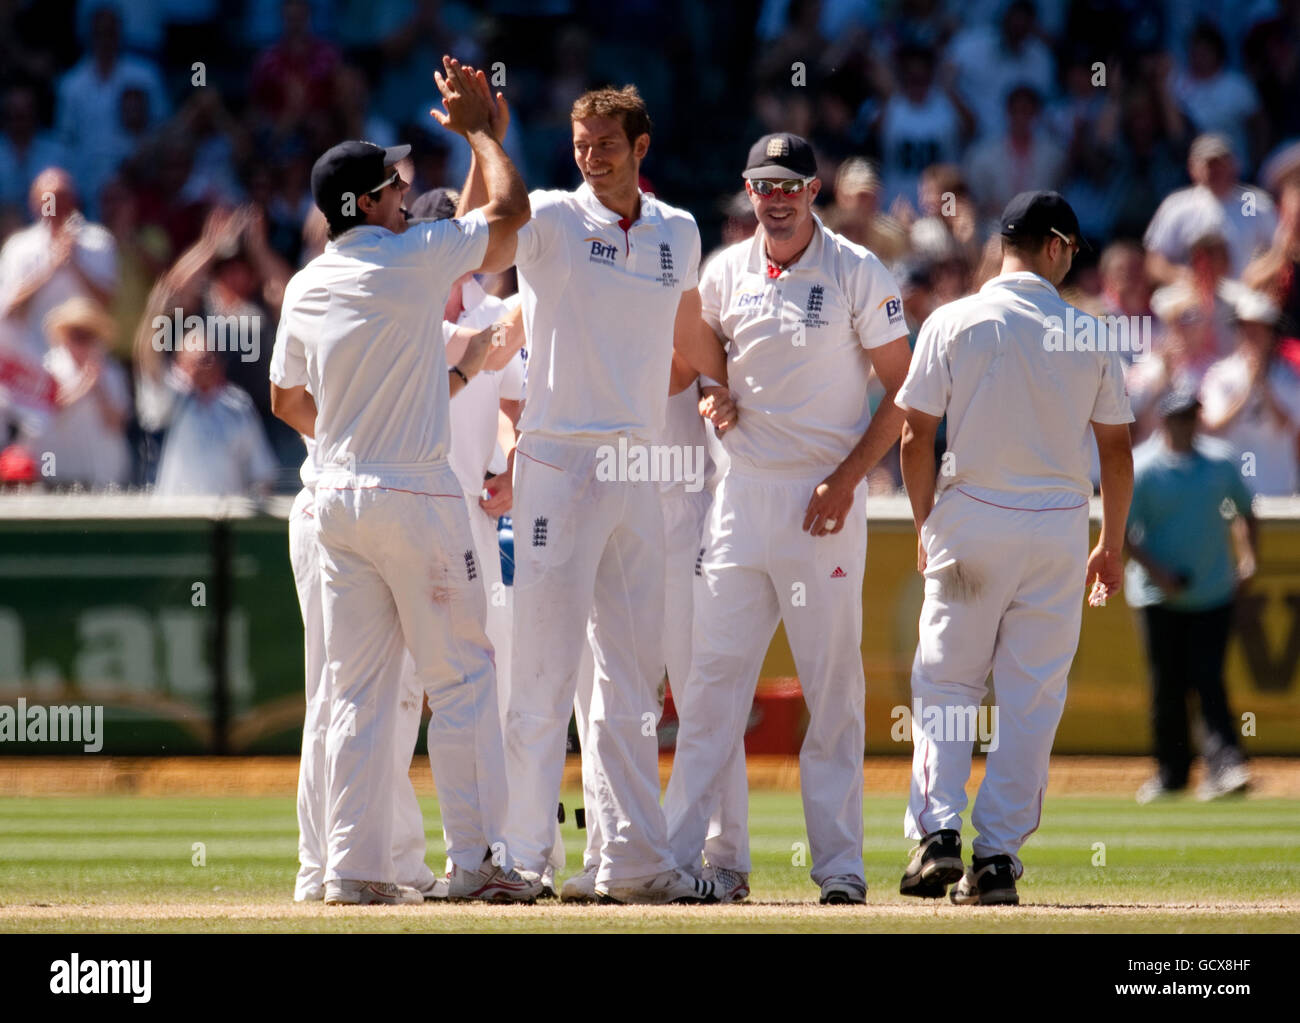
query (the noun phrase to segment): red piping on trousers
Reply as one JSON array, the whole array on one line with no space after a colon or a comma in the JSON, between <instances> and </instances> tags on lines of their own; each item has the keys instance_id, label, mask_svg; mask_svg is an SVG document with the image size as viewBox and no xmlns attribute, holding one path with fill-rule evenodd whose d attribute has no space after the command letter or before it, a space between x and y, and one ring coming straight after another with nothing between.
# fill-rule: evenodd
<instances>
[{"instance_id":1,"label":"red piping on trousers","mask_svg":"<svg viewBox=\"0 0 1300 1023\"><path fill-rule=\"evenodd\" d=\"M1061 510L1073 510L1087 505L1089 501L1085 500L1077 505L1058 508L1032 509L1033 508L1019 508L1012 506L1007 506L984 500L968 493L960 488L955 488L957 492L975 501L1004 510L1008 510L1032 512L1047 512Z\"/></svg>"},{"instance_id":2,"label":"red piping on trousers","mask_svg":"<svg viewBox=\"0 0 1300 1023\"><path fill-rule=\"evenodd\" d=\"M561 467L534 457L516 448L516 453L521 456L538 463L559 471L564 472L565 470Z\"/></svg>"},{"instance_id":3,"label":"red piping on trousers","mask_svg":"<svg viewBox=\"0 0 1300 1023\"><path fill-rule=\"evenodd\" d=\"M315 489L342 491L354 491L375 489L410 494L418 496L441 497L450 498L454 497L463 499L464 494L448 494L423 492L376 485L363 487L341 487L319 486Z\"/></svg>"}]
</instances>

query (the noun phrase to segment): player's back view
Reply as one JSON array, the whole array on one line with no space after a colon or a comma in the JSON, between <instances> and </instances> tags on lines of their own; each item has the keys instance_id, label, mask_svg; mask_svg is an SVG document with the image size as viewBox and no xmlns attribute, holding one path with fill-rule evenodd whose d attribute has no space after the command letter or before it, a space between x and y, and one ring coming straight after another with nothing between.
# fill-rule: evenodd
<instances>
[{"instance_id":1,"label":"player's back view","mask_svg":"<svg viewBox=\"0 0 1300 1023\"><path fill-rule=\"evenodd\" d=\"M1118 353L1098 350L1097 322L1068 307L1055 290L1070 268L1079 233L1075 214L1056 192L1015 196L1003 214L1003 270L976 294L938 309L922 327L906 381L895 400L907 413L902 445L902 468L920 539L917 568L925 575L925 594L912 673L914 764L905 832L920 841L901 883L902 894L939 898L962 874L960 830L979 708L992 670L996 735L987 745L987 772L972 814L974 861L951 896L958 903L1016 903L1015 880L1024 870L1015 853L1039 825L1052 741L1064 706L1067 673L1078 645L1082 606L1079 584L1096 579L1099 599L1121 587L1120 555L1132 483L1128 404ZM1088 555L1089 447L1095 435L1101 457L1103 510L1101 543ZM940 420L946 414L948 445L936 481L934 439Z\"/></svg>"}]
</instances>

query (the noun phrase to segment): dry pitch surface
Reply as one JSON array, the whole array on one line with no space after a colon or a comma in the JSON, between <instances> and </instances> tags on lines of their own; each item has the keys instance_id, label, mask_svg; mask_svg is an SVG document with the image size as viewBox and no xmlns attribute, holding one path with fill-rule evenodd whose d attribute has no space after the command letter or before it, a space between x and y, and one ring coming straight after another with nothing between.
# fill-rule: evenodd
<instances>
[{"instance_id":1,"label":"dry pitch surface","mask_svg":"<svg viewBox=\"0 0 1300 1023\"><path fill-rule=\"evenodd\" d=\"M868 905L861 907L819 907L808 873L807 842L797 791L756 791L751 798L752 898L748 905L703 907L504 906L448 905L349 908L293 904L289 899L295 865L296 830L292 795L125 795L117 784L90 795L0 796L0 931L13 932L730 932L1294 932L1300 929L1300 817L1287 780L1295 765L1272 765L1264 795L1205 804L1189 798L1139 808L1132 800L1129 773L1140 780L1145 764L1119 761L1104 784L1109 795L1082 795L1066 770L1055 770L1041 828L1021 853L1027 865L1019 908L960 907L901 898L896 886L910 843L900 835L905 790L869 795L865 811ZM436 798L423 796L431 864L438 858L440 827ZM583 838L570 817L563 828L571 863L577 863ZM153 792L156 782L136 780L135 792Z\"/></svg>"}]
</instances>

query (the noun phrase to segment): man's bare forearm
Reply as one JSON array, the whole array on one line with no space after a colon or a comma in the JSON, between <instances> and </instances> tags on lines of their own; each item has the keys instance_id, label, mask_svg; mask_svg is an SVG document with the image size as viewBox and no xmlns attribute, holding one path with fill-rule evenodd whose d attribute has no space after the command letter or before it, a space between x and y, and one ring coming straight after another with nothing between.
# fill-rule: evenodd
<instances>
[{"instance_id":1,"label":"man's bare forearm","mask_svg":"<svg viewBox=\"0 0 1300 1023\"><path fill-rule=\"evenodd\" d=\"M1104 548L1118 552L1123 549L1127 522L1133 491L1134 480L1131 450L1117 449L1100 453L1100 464L1102 511L1102 524L1100 545Z\"/></svg>"},{"instance_id":2,"label":"man's bare forearm","mask_svg":"<svg viewBox=\"0 0 1300 1023\"><path fill-rule=\"evenodd\" d=\"M853 480L854 484L860 483L879 462L899 438L904 420L904 413L894 402L894 391L886 394L863 435L838 468Z\"/></svg>"},{"instance_id":3,"label":"man's bare forearm","mask_svg":"<svg viewBox=\"0 0 1300 1023\"><path fill-rule=\"evenodd\" d=\"M936 464L933 436L921 436L905 421L902 429L900 453L900 465L906 491L913 511L914 523L918 532L933 508L936 485Z\"/></svg>"},{"instance_id":4,"label":"man's bare forearm","mask_svg":"<svg viewBox=\"0 0 1300 1023\"><path fill-rule=\"evenodd\" d=\"M486 197L484 205L496 207L499 216L520 218L521 222L526 222L530 213L530 205L526 186L519 172L489 129L485 127L470 133L466 136L482 175Z\"/></svg>"},{"instance_id":5,"label":"man's bare forearm","mask_svg":"<svg viewBox=\"0 0 1300 1023\"><path fill-rule=\"evenodd\" d=\"M487 190L482 171L476 154L472 150L469 170L460 194L456 211L457 218L461 218L471 211L484 205L487 200Z\"/></svg>"}]
</instances>

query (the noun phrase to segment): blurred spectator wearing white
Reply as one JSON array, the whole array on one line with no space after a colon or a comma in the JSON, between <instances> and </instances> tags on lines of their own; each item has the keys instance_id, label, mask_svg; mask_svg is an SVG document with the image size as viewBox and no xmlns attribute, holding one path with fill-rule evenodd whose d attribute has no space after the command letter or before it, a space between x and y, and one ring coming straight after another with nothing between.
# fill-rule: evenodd
<instances>
[{"instance_id":1,"label":"blurred spectator wearing white","mask_svg":"<svg viewBox=\"0 0 1300 1023\"><path fill-rule=\"evenodd\" d=\"M246 392L227 381L221 354L204 350L205 339L201 331L186 335L171 367L164 368L162 354L154 350L147 330L139 331L136 349L138 370L137 410L142 427L152 431L165 430L155 492L165 496L255 496L268 492L277 475L277 465L252 400Z\"/></svg>"},{"instance_id":2,"label":"blurred spectator wearing white","mask_svg":"<svg viewBox=\"0 0 1300 1023\"><path fill-rule=\"evenodd\" d=\"M1213 365L1206 374L1200 391L1202 428L1230 443L1236 450L1245 484L1255 496L1291 496L1300 491L1300 467L1297 460L1297 442L1300 438L1300 378L1290 366L1276 357L1278 307L1267 297L1256 292L1246 292L1237 303L1239 345L1233 354Z\"/></svg>"},{"instance_id":3,"label":"blurred spectator wearing white","mask_svg":"<svg viewBox=\"0 0 1300 1023\"><path fill-rule=\"evenodd\" d=\"M1238 300L1247 289L1241 282L1227 276L1230 258L1226 240L1219 233L1209 233L1193 242L1189 251L1189 262L1185 273L1174 283L1159 289L1152 299L1157 303L1166 301L1168 296L1185 293L1191 296L1208 320L1209 328L1208 347L1216 359L1233 354L1237 344L1236 325Z\"/></svg>"},{"instance_id":4,"label":"blurred spectator wearing white","mask_svg":"<svg viewBox=\"0 0 1300 1023\"><path fill-rule=\"evenodd\" d=\"M159 123L169 111L159 72L151 63L121 53L121 17L111 6L102 6L91 14L89 53L62 78L58 86L57 133L71 160L71 169L91 215L97 214L99 189L116 171L124 146L122 120L122 95L129 89L139 89L146 98L143 104L150 126Z\"/></svg>"},{"instance_id":5,"label":"blurred spectator wearing white","mask_svg":"<svg viewBox=\"0 0 1300 1023\"><path fill-rule=\"evenodd\" d=\"M0 251L0 319L22 339L35 359L43 359L47 347L42 328L45 315L71 297L84 296L106 307L112 304L116 290L117 272L116 244L111 234L100 225L87 222L80 211L78 194L68 173L55 167L40 172L30 188L29 205L37 223L11 236Z\"/></svg>"},{"instance_id":6,"label":"blurred spectator wearing white","mask_svg":"<svg viewBox=\"0 0 1300 1023\"><path fill-rule=\"evenodd\" d=\"M1013 196L1026 191L1059 189L1065 170L1067 152L1041 129L1042 97L1032 85L1022 84L1011 89L1006 102L1006 131L976 144L969 153L965 177L984 217L997 217Z\"/></svg>"},{"instance_id":7,"label":"blurred spectator wearing white","mask_svg":"<svg viewBox=\"0 0 1300 1023\"><path fill-rule=\"evenodd\" d=\"M130 481L130 453L124 431L130 408L130 389L126 371L105 352L114 332L114 322L107 312L90 300L81 296L69 299L51 311L44 321L49 347L43 365L57 383L56 410L48 429L35 445L42 459L53 456L45 477L50 484L60 486L79 484L89 487L122 486Z\"/></svg>"},{"instance_id":8,"label":"blurred spectator wearing white","mask_svg":"<svg viewBox=\"0 0 1300 1023\"><path fill-rule=\"evenodd\" d=\"M1277 222L1274 204L1264 189L1239 183L1238 166L1227 138L1220 134L1204 134L1195 139L1189 151L1188 170L1194 185L1171 193L1161 202L1145 234L1144 245L1148 251L1147 272L1152 279L1165 285L1175 280L1187 265L1191 243L1208 234L1222 234L1229 247L1228 277L1239 278L1254 254L1270 247Z\"/></svg>"},{"instance_id":9,"label":"blurred spectator wearing white","mask_svg":"<svg viewBox=\"0 0 1300 1023\"><path fill-rule=\"evenodd\" d=\"M976 116L979 137L986 139L997 136L1004 128L1007 96L1019 84L1031 84L1042 97L1054 95L1055 65L1051 50L1041 37L1034 4L1028 0L1014 0L1007 7L998 26L972 21L952 39L947 49L945 73L953 75L956 92Z\"/></svg>"},{"instance_id":10,"label":"blurred spectator wearing white","mask_svg":"<svg viewBox=\"0 0 1300 1023\"><path fill-rule=\"evenodd\" d=\"M1189 44L1186 64L1173 79L1173 90L1180 107L1197 133L1220 133L1229 139L1232 152L1240 163L1252 165L1258 153L1258 140L1263 137L1263 118L1259 97L1249 79L1243 74L1227 67L1227 54L1225 41L1220 30L1204 21L1193 31Z\"/></svg>"},{"instance_id":11,"label":"blurred spectator wearing white","mask_svg":"<svg viewBox=\"0 0 1300 1023\"><path fill-rule=\"evenodd\" d=\"M63 165L64 150L52 134L40 131L35 90L26 85L14 85L5 92L2 111L3 123L0 129L0 205L19 208L24 221L30 221L30 215L24 207L29 186L38 174L48 167Z\"/></svg>"},{"instance_id":12,"label":"blurred spectator wearing white","mask_svg":"<svg viewBox=\"0 0 1300 1023\"><path fill-rule=\"evenodd\" d=\"M1106 247L1099 258L1099 268L1101 283L1101 314L1109 316L1144 317L1153 315L1151 304L1151 288L1143 270L1145 253L1139 244L1133 241L1117 241ZM1125 353L1125 361L1132 361L1132 353Z\"/></svg>"},{"instance_id":13,"label":"blurred spectator wearing white","mask_svg":"<svg viewBox=\"0 0 1300 1023\"><path fill-rule=\"evenodd\" d=\"M955 98L935 83L935 58L933 52L919 47L902 47L897 57L900 74L900 86L884 103L873 126L882 155L881 171L885 186L883 206L893 212L893 206L899 198L912 205L918 202L918 186L922 171L935 163L955 163L959 158L964 138L968 136L973 123L970 113Z\"/></svg>"},{"instance_id":14,"label":"blurred spectator wearing white","mask_svg":"<svg viewBox=\"0 0 1300 1023\"><path fill-rule=\"evenodd\" d=\"M1131 429L1135 443L1151 435L1160 422L1156 410L1160 399L1175 390L1196 392L1209 369L1218 359L1212 345L1211 318L1188 287L1171 287L1158 290L1152 297L1152 307L1163 328L1156 338L1153 351L1134 361L1126 375L1126 386L1136 420Z\"/></svg>"}]
</instances>

